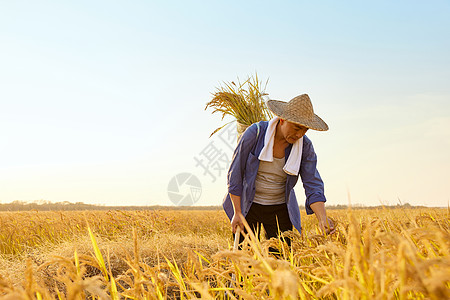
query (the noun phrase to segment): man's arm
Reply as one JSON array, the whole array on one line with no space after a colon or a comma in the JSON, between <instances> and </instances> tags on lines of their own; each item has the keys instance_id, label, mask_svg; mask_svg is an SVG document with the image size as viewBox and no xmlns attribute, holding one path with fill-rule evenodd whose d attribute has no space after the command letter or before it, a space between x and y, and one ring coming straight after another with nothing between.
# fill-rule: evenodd
<instances>
[{"instance_id":1,"label":"man's arm","mask_svg":"<svg viewBox=\"0 0 450 300\"><path fill-rule=\"evenodd\" d=\"M241 196L243 192L243 181L245 169L249 154L256 142L257 134L257 129L256 125L252 125L245 131L238 144L234 152L231 164L227 175L228 191L233 207L233 216L230 223L234 234L238 225L243 231L245 217L243 216L241 208Z\"/></svg>"},{"instance_id":2,"label":"man's arm","mask_svg":"<svg viewBox=\"0 0 450 300\"><path fill-rule=\"evenodd\" d=\"M333 221L327 217L325 206L326 199L324 193L324 185L316 166L317 166L317 157L311 142L305 135L305 144L303 148L303 153L300 173L305 191L306 199L305 207L308 214L314 213L318 220L319 226L324 233L329 234L334 232L335 230Z\"/></svg>"}]
</instances>

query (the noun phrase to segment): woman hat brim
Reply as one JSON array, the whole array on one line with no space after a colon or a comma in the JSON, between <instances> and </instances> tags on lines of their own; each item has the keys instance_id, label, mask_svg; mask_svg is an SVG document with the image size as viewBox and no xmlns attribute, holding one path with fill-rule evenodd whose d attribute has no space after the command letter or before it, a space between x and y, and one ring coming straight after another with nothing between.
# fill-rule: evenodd
<instances>
[{"instance_id":1,"label":"woman hat brim","mask_svg":"<svg viewBox=\"0 0 450 300\"><path fill-rule=\"evenodd\" d=\"M308 128L313 130L322 131L327 131L329 128L327 124L318 116L314 112L312 104L310 99L307 94L302 94L302 95L295 97L288 102L281 101L277 100L268 100L266 104L269 110L271 111L277 116L288 121Z\"/></svg>"}]
</instances>

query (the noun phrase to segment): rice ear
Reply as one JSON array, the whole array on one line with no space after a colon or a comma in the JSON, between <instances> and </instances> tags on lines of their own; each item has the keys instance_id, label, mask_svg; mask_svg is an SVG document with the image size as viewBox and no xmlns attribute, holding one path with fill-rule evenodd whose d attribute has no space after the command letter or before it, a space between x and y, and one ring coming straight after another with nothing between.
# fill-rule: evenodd
<instances>
[{"instance_id":1,"label":"rice ear","mask_svg":"<svg viewBox=\"0 0 450 300\"><path fill-rule=\"evenodd\" d=\"M259 81L257 73L255 73L255 76L249 76L245 81L241 83L238 77L237 85L234 81L229 82L223 82L222 85L216 88L216 92L212 93L213 99L205 105L205 110L209 107L213 109L212 114L218 112L222 114L222 120L227 115L234 117L239 124L250 125L254 123L272 118L272 115L265 104L263 96L269 95L265 91L268 82L268 78L263 89L262 86L262 82ZM215 130L211 135L211 136L224 127L226 126L224 125Z\"/></svg>"},{"instance_id":2,"label":"rice ear","mask_svg":"<svg viewBox=\"0 0 450 300\"><path fill-rule=\"evenodd\" d=\"M232 122L229 122L216 129L211 133L210 137L211 137L217 132L224 127L234 121L230 121Z\"/></svg>"}]
</instances>

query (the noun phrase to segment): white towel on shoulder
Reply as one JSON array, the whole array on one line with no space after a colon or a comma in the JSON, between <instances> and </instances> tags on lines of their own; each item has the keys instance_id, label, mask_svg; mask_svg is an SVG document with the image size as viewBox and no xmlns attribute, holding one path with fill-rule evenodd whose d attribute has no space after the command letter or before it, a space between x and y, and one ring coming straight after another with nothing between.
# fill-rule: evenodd
<instances>
[{"instance_id":1,"label":"white towel on shoulder","mask_svg":"<svg viewBox=\"0 0 450 300\"><path fill-rule=\"evenodd\" d=\"M273 162L273 154L274 138L277 124L280 118L279 117L275 117L269 121L267 129L265 134L264 141L264 146L258 158L258 159L262 161ZM299 172L301 162L303 143L303 136L293 144L289 157L287 160L283 169L287 174L297 176Z\"/></svg>"}]
</instances>

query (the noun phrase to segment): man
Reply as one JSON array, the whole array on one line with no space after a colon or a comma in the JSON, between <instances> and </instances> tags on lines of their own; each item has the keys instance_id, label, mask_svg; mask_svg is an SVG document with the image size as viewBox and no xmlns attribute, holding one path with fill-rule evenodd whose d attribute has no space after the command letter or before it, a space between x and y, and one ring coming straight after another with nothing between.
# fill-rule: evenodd
<instances>
[{"instance_id":1,"label":"man","mask_svg":"<svg viewBox=\"0 0 450 300\"><path fill-rule=\"evenodd\" d=\"M327 124L314 113L310 99L307 93L294 98L288 102L269 100L266 105L276 115L272 120L255 123L246 130L240 139L234 153L228 175L228 193L224 200L223 207L231 222L232 229L235 234L238 227L244 231L244 218L253 230L257 230L262 223L264 227L267 238L277 237L279 231L292 230L292 225L301 233L300 212L293 188L300 176L305 190L306 198L305 206L307 214L315 213L320 227L324 233L333 233L335 229L332 220L327 217L324 202L326 201L323 182L316 168L317 158L310 140L305 135L308 129L323 131L329 130Z\"/></svg>"}]
</instances>

